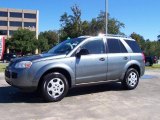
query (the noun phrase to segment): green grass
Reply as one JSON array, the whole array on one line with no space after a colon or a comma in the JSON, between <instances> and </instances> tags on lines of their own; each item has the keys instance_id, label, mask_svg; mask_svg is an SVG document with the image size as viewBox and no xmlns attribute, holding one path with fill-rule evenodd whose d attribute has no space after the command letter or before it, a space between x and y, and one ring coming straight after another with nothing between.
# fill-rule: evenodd
<instances>
[{"instance_id":1,"label":"green grass","mask_svg":"<svg viewBox=\"0 0 160 120\"><path fill-rule=\"evenodd\" d=\"M0 63L0 72L4 72L7 65L6 63Z\"/></svg>"},{"instance_id":2,"label":"green grass","mask_svg":"<svg viewBox=\"0 0 160 120\"><path fill-rule=\"evenodd\" d=\"M160 69L160 64L153 64L153 66L146 66L146 69Z\"/></svg>"}]
</instances>

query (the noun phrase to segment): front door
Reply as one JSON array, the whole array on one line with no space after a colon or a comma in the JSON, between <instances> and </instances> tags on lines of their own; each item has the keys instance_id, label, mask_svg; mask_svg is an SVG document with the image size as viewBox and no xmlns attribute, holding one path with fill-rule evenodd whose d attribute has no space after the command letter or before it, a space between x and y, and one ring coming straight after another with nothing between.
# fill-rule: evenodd
<instances>
[{"instance_id":1,"label":"front door","mask_svg":"<svg viewBox=\"0 0 160 120\"><path fill-rule=\"evenodd\" d=\"M104 81L106 80L107 70L107 54L105 54L105 50L104 43L102 39L97 39L89 41L80 48L87 49L89 53L88 55L81 55L81 56L76 58L76 84L85 83L96 82L100 81Z\"/></svg>"}]
</instances>

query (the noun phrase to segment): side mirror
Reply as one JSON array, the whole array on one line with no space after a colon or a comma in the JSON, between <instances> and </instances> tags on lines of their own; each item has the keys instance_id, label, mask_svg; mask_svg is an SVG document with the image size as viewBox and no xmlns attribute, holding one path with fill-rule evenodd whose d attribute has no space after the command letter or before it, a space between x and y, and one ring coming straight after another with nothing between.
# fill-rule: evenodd
<instances>
[{"instance_id":1,"label":"side mirror","mask_svg":"<svg viewBox=\"0 0 160 120\"><path fill-rule=\"evenodd\" d=\"M82 55L88 55L89 53L90 52L86 49L81 49L80 51L76 53L76 57L80 57Z\"/></svg>"}]
</instances>

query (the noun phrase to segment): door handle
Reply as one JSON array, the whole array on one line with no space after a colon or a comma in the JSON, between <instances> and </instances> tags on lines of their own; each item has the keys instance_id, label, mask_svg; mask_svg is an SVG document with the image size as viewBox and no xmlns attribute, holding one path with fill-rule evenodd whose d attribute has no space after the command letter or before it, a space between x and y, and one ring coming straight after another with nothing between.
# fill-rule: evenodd
<instances>
[{"instance_id":1,"label":"door handle","mask_svg":"<svg viewBox=\"0 0 160 120\"><path fill-rule=\"evenodd\" d=\"M127 60L128 60L128 57L125 57L122 59Z\"/></svg>"},{"instance_id":2,"label":"door handle","mask_svg":"<svg viewBox=\"0 0 160 120\"><path fill-rule=\"evenodd\" d=\"M105 61L105 58L101 58L98 60L102 61Z\"/></svg>"}]
</instances>

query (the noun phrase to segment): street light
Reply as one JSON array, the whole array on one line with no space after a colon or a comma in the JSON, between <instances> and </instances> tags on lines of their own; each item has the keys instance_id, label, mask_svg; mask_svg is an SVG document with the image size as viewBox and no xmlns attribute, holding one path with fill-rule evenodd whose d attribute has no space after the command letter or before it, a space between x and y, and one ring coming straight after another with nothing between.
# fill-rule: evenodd
<instances>
[{"instance_id":1,"label":"street light","mask_svg":"<svg viewBox=\"0 0 160 120\"><path fill-rule=\"evenodd\" d=\"M108 0L105 0L105 4L106 14L106 37L108 33Z\"/></svg>"}]
</instances>

